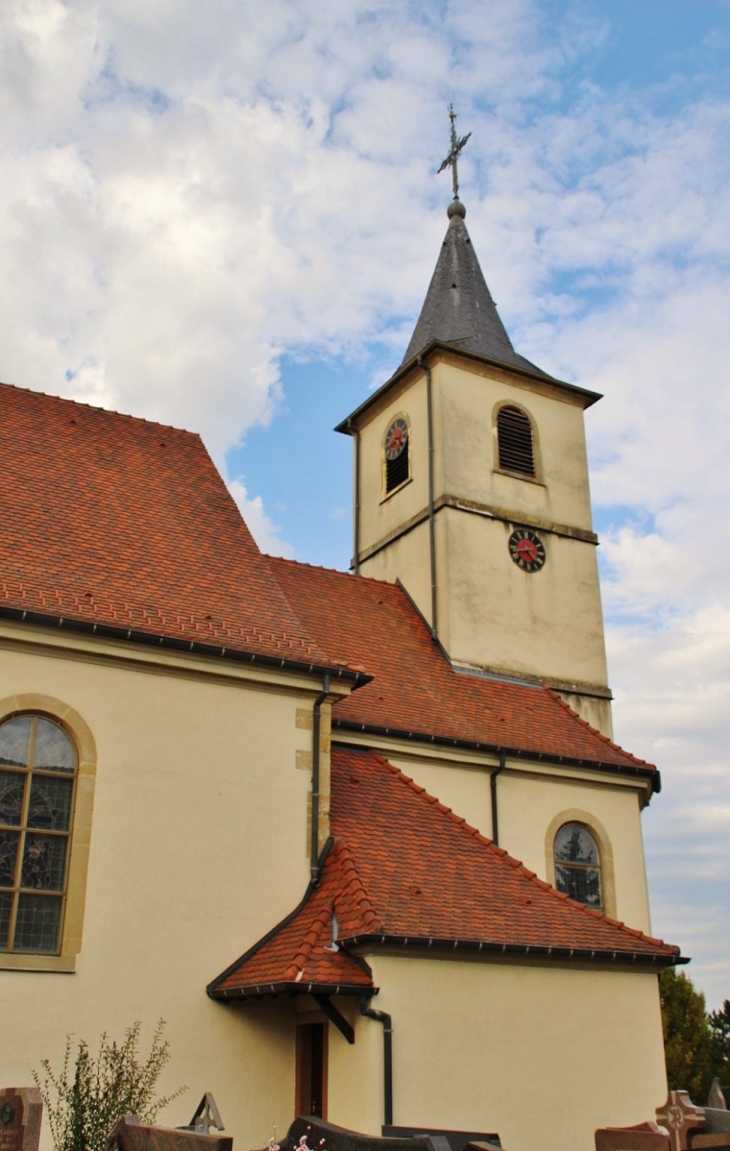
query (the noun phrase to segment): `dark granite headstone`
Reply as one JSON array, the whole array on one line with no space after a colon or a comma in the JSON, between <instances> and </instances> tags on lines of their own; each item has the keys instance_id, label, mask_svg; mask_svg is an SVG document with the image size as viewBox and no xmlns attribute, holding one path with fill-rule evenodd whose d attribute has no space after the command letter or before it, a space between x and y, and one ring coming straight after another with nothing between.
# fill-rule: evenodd
<instances>
[{"instance_id":1,"label":"dark granite headstone","mask_svg":"<svg viewBox=\"0 0 730 1151\"><path fill-rule=\"evenodd\" d=\"M127 1115L117 1123L107 1139L105 1151L232 1151L233 1142L232 1137L206 1134L195 1131L148 1126L139 1123L135 1116Z\"/></svg>"},{"instance_id":2,"label":"dark granite headstone","mask_svg":"<svg viewBox=\"0 0 730 1151\"><path fill-rule=\"evenodd\" d=\"M0 1091L0 1151L37 1151L40 1137L43 1104L40 1092L35 1086L26 1088L7 1088Z\"/></svg>"},{"instance_id":3,"label":"dark granite headstone","mask_svg":"<svg viewBox=\"0 0 730 1151\"><path fill-rule=\"evenodd\" d=\"M285 1140L280 1143L281 1151L352 1151L451 1151L448 1142L438 1135L421 1134L399 1137L386 1134L382 1137L371 1136L336 1126L317 1117L308 1116L296 1118L290 1127ZM384 1131L392 1130L384 1127Z\"/></svg>"}]
</instances>

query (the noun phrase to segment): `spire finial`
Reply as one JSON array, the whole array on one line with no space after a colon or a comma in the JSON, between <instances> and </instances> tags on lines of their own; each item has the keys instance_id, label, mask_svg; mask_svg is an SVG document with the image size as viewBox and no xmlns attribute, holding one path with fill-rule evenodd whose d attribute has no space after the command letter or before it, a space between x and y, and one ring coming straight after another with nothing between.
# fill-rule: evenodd
<instances>
[{"instance_id":1,"label":"spire finial","mask_svg":"<svg viewBox=\"0 0 730 1151\"><path fill-rule=\"evenodd\" d=\"M459 202L458 189L458 156L470 137L471 132L460 139L457 137L455 125L457 117L452 102L449 106L449 115L451 123L451 146L448 154L438 170L438 174L449 166L452 170L453 196L455 201ZM450 205L449 216L455 214L454 205ZM459 215L465 215L463 207Z\"/></svg>"}]
</instances>

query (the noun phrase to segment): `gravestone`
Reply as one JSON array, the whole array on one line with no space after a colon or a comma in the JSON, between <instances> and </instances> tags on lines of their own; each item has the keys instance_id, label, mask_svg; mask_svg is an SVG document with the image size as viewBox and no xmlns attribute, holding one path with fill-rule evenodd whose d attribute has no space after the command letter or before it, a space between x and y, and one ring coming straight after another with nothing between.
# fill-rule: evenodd
<instances>
[{"instance_id":1,"label":"gravestone","mask_svg":"<svg viewBox=\"0 0 730 1151\"><path fill-rule=\"evenodd\" d=\"M689 1095L686 1091L670 1091L664 1105L656 1110L656 1117L659 1124L667 1129L669 1136L671 1151L686 1151L690 1143L692 1134L702 1130L705 1126L705 1113L703 1108L698 1107L693 1104Z\"/></svg>"},{"instance_id":2,"label":"gravestone","mask_svg":"<svg viewBox=\"0 0 730 1151\"><path fill-rule=\"evenodd\" d=\"M43 1104L40 1092L35 1086L26 1088L7 1088L0 1091L0 1151L37 1151L40 1137Z\"/></svg>"},{"instance_id":3,"label":"gravestone","mask_svg":"<svg viewBox=\"0 0 730 1151\"><path fill-rule=\"evenodd\" d=\"M595 1133L595 1145L596 1151L670 1151L670 1141L667 1132L651 1120L631 1127L598 1129Z\"/></svg>"},{"instance_id":4,"label":"gravestone","mask_svg":"<svg viewBox=\"0 0 730 1151\"><path fill-rule=\"evenodd\" d=\"M233 1139L227 1136L214 1135L183 1129L147 1126L140 1123L136 1116L127 1115L117 1123L107 1139L105 1151L232 1151Z\"/></svg>"}]
</instances>

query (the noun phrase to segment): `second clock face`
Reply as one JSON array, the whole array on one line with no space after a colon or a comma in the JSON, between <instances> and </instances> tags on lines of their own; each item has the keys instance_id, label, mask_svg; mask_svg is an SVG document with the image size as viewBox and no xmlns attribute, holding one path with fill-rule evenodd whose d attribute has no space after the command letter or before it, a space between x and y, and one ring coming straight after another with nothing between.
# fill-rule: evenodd
<instances>
[{"instance_id":1,"label":"second clock face","mask_svg":"<svg viewBox=\"0 0 730 1151\"><path fill-rule=\"evenodd\" d=\"M395 420L386 433L385 444L385 453L387 459L392 460L400 456L405 447L408 436L408 426L404 419L400 418Z\"/></svg>"},{"instance_id":2,"label":"second clock face","mask_svg":"<svg viewBox=\"0 0 730 1151\"><path fill-rule=\"evenodd\" d=\"M530 573L540 570L545 563L546 555L544 547L538 536L530 530L521 528L513 531L509 538L509 549L511 557L516 564L523 570Z\"/></svg>"}]
</instances>

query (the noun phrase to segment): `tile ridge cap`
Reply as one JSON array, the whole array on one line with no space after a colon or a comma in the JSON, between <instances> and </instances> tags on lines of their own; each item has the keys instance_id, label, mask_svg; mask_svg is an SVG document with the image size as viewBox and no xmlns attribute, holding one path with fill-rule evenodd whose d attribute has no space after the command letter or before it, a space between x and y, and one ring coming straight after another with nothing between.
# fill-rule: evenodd
<instances>
[{"instance_id":1,"label":"tile ridge cap","mask_svg":"<svg viewBox=\"0 0 730 1151\"><path fill-rule=\"evenodd\" d=\"M314 916L309 925L299 946L299 950L295 954L286 970L284 977L285 981L296 981L297 973L302 973L322 935L324 929L331 919L332 911L332 903L327 899L320 909ZM306 904L302 911L306 911Z\"/></svg>"},{"instance_id":2,"label":"tile ridge cap","mask_svg":"<svg viewBox=\"0 0 730 1151\"><path fill-rule=\"evenodd\" d=\"M362 920L368 927L380 933L384 932L384 925L376 911L375 906L361 878L356 861L351 850L343 837L334 834L332 848L325 863L325 871L332 860L331 868L344 864L342 877L333 876L332 880L335 884L337 878L343 879L348 878L349 883L354 884L355 890L353 894L358 906ZM336 893L333 897L333 904L336 910Z\"/></svg>"},{"instance_id":3,"label":"tile ridge cap","mask_svg":"<svg viewBox=\"0 0 730 1151\"><path fill-rule=\"evenodd\" d=\"M594 736L633 762L656 771L656 766L634 755L613 741L607 736L594 727L571 707L554 688L542 682L541 687L550 696L565 710Z\"/></svg>"},{"instance_id":4,"label":"tile ridge cap","mask_svg":"<svg viewBox=\"0 0 730 1151\"><path fill-rule=\"evenodd\" d=\"M157 427L176 432L186 436L194 437L202 442L202 437L199 432L139 416L109 408L99 404L95 404L16 384L0 381L0 388L7 388L19 393L47 398L77 407L101 412L121 419L145 424L151 427Z\"/></svg>"},{"instance_id":5,"label":"tile ridge cap","mask_svg":"<svg viewBox=\"0 0 730 1151\"><path fill-rule=\"evenodd\" d=\"M403 594L403 589L396 583L386 580L363 575L352 571L318 565L288 557L273 555L262 552L267 560L271 560L278 564L339 576L343 577L350 581L375 586L382 586L396 590L399 594Z\"/></svg>"},{"instance_id":6,"label":"tile ridge cap","mask_svg":"<svg viewBox=\"0 0 730 1151\"><path fill-rule=\"evenodd\" d=\"M565 894L558 891L546 881L541 879L521 862L469 824L465 820L428 793L425 789L393 764L384 756L376 752L367 753L388 767L392 774L396 775L421 797L425 797L426 802L436 806L465 832L482 843L498 855L524 878L561 902L568 902L576 908L589 915L600 919L621 930L654 946L665 948L674 954L680 955L680 949L675 945L671 945L662 940L647 935L639 929L630 928L621 921L612 919L604 913L573 900Z\"/></svg>"}]
</instances>

